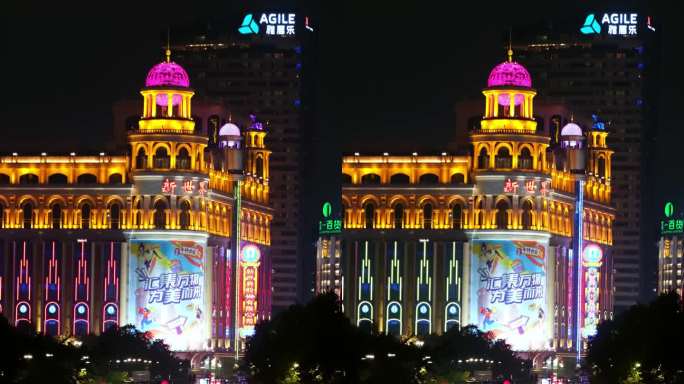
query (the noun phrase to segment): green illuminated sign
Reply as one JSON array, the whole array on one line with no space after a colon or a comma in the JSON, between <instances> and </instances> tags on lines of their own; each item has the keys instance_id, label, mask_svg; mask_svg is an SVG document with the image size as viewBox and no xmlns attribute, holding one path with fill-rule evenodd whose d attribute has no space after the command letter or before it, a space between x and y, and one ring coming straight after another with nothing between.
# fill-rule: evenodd
<instances>
[{"instance_id":1,"label":"green illuminated sign","mask_svg":"<svg viewBox=\"0 0 684 384\"><path fill-rule=\"evenodd\" d=\"M331 218L332 210L332 206L330 202L324 202L322 209L322 214L324 219L319 221L319 234L336 234L341 233L342 225L341 219L335 219Z\"/></svg>"},{"instance_id":2,"label":"green illuminated sign","mask_svg":"<svg viewBox=\"0 0 684 384\"><path fill-rule=\"evenodd\" d=\"M673 218L674 212L675 214L673 202L667 202L664 207L664 212L666 219L661 221L661 234L680 234L684 233L684 219L678 218Z\"/></svg>"}]
</instances>

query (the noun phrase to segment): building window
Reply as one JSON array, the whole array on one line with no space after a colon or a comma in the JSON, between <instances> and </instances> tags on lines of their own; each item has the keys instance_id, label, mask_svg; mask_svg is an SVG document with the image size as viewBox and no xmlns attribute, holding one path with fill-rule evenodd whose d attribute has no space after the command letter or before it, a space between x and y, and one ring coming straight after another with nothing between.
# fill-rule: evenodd
<instances>
[{"instance_id":1,"label":"building window","mask_svg":"<svg viewBox=\"0 0 684 384\"><path fill-rule=\"evenodd\" d=\"M484 148L482 148L478 156L478 164L477 168L480 169L485 169L489 168L489 156L488 151Z\"/></svg>"},{"instance_id":2,"label":"building window","mask_svg":"<svg viewBox=\"0 0 684 384\"><path fill-rule=\"evenodd\" d=\"M190 211L191 209L190 204L187 200L181 202L180 223L180 228L183 229L188 229L190 226Z\"/></svg>"},{"instance_id":3,"label":"building window","mask_svg":"<svg viewBox=\"0 0 684 384\"><path fill-rule=\"evenodd\" d=\"M459 204L455 204L452 208L452 228L455 229L461 229L462 227L462 206Z\"/></svg>"},{"instance_id":4,"label":"building window","mask_svg":"<svg viewBox=\"0 0 684 384\"><path fill-rule=\"evenodd\" d=\"M429 203L423 206L423 228L426 229L431 229L432 218L432 214L433 210L432 205Z\"/></svg>"},{"instance_id":5,"label":"building window","mask_svg":"<svg viewBox=\"0 0 684 384\"><path fill-rule=\"evenodd\" d=\"M5 185L10 184L11 180L9 175L5 174L0 174L0 185Z\"/></svg>"},{"instance_id":6,"label":"building window","mask_svg":"<svg viewBox=\"0 0 684 384\"><path fill-rule=\"evenodd\" d=\"M496 205L496 225L498 229L506 229L508 224L507 217L508 203L504 200L500 200Z\"/></svg>"},{"instance_id":7,"label":"building window","mask_svg":"<svg viewBox=\"0 0 684 384\"><path fill-rule=\"evenodd\" d=\"M54 174L53 174L48 177L48 184L66 184L68 183L68 179L66 175L58 173Z\"/></svg>"},{"instance_id":8,"label":"building window","mask_svg":"<svg viewBox=\"0 0 684 384\"><path fill-rule=\"evenodd\" d=\"M4 220L5 216L5 208L4 204L0 203L0 228L4 228L5 226Z\"/></svg>"},{"instance_id":9,"label":"building window","mask_svg":"<svg viewBox=\"0 0 684 384\"><path fill-rule=\"evenodd\" d=\"M606 163L605 158L601 157L598 160L597 169L598 167L598 174L597 176L601 178L605 178L606 176Z\"/></svg>"},{"instance_id":10,"label":"building window","mask_svg":"<svg viewBox=\"0 0 684 384\"><path fill-rule=\"evenodd\" d=\"M528 200L526 200L523 204L522 221L522 225L523 229L531 229L532 227L532 209L533 211L532 203Z\"/></svg>"},{"instance_id":11,"label":"building window","mask_svg":"<svg viewBox=\"0 0 684 384\"><path fill-rule=\"evenodd\" d=\"M178 153L176 160L176 168L179 169L190 169L191 167L191 159L189 153L186 148L181 148Z\"/></svg>"},{"instance_id":12,"label":"building window","mask_svg":"<svg viewBox=\"0 0 684 384\"><path fill-rule=\"evenodd\" d=\"M379 175L371 173L372 174L367 174L361 177L361 184L380 184L381 179Z\"/></svg>"},{"instance_id":13,"label":"building window","mask_svg":"<svg viewBox=\"0 0 684 384\"><path fill-rule=\"evenodd\" d=\"M62 216L61 207L59 204L56 203L51 206L51 211L52 227L53 229L57 229L61 228L61 220Z\"/></svg>"},{"instance_id":14,"label":"building window","mask_svg":"<svg viewBox=\"0 0 684 384\"><path fill-rule=\"evenodd\" d=\"M410 179L408 175L401 173L397 173L399 174L395 174L390 177L390 184L397 185L406 184L410 184Z\"/></svg>"},{"instance_id":15,"label":"building window","mask_svg":"<svg viewBox=\"0 0 684 384\"><path fill-rule=\"evenodd\" d=\"M533 159L530 152L528 148L525 147L520 151L518 167L522 169L532 169Z\"/></svg>"},{"instance_id":16,"label":"building window","mask_svg":"<svg viewBox=\"0 0 684 384\"><path fill-rule=\"evenodd\" d=\"M147 157L146 152L144 148L140 148L136 156L136 169L145 169L147 165Z\"/></svg>"},{"instance_id":17,"label":"building window","mask_svg":"<svg viewBox=\"0 0 684 384\"><path fill-rule=\"evenodd\" d=\"M96 184L97 182L97 177L93 174L82 174L78 176L77 180L77 184Z\"/></svg>"},{"instance_id":18,"label":"building window","mask_svg":"<svg viewBox=\"0 0 684 384\"><path fill-rule=\"evenodd\" d=\"M463 174L459 173L456 173L451 176L451 183L454 184L465 184L465 179Z\"/></svg>"},{"instance_id":19,"label":"building window","mask_svg":"<svg viewBox=\"0 0 684 384\"><path fill-rule=\"evenodd\" d=\"M156 229L164 229L166 225L166 215L165 211L166 209L166 205L164 201L160 199L155 202L154 207L154 225Z\"/></svg>"},{"instance_id":20,"label":"building window","mask_svg":"<svg viewBox=\"0 0 684 384\"><path fill-rule=\"evenodd\" d=\"M255 166L256 170L256 176L260 178L263 178L264 176L264 161L262 157L257 157Z\"/></svg>"},{"instance_id":21,"label":"building window","mask_svg":"<svg viewBox=\"0 0 684 384\"><path fill-rule=\"evenodd\" d=\"M507 147L501 147L496 154L495 159L495 168L512 168L512 158L509 151Z\"/></svg>"},{"instance_id":22,"label":"building window","mask_svg":"<svg viewBox=\"0 0 684 384\"><path fill-rule=\"evenodd\" d=\"M37 184L39 183L39 179L37 175L33 174L25 174L21 176L20 175L19 184Z\"/></svg>"},{"instance_id":23,"label":"building window","mask_svg":"<svg viewBox=\"0 0 684 384\"><path fill-rule=\"evenodd\" d=\"M81 210L81 228L84 229L89 229L90 227L90 223L91 209L90 204L86 203L82 205Z\"/></svg>"},{"instance_id":24,"label":"building window","mask_svg":"<svg viewBox=\"0 0 684 384\"><path fill-rule=\"evenodd\" d=\"M428 174L421 175L419 179L419 184L426 185L434 185L439 183L439 178L436 174L432 174L428 173Z\"/></svg>"},{"instance_id":25,"label":"building window","mask_svg":"<svg viewBox=\"0 0 684 384\"><path fill-rule=\"evenodd\" d=\"M394 228L399 229L403 228L403 226L404 208L402 204L396 204L394 208Z\"/></svg>"},{"instance_id":26,"label":"building window","mask_svg":"<svg viewBox=\"0 0 684 384\"><path fill-rule=\"evenodd\" d=\"M120 205L117 203L112 203L109 208L110 222L110 228L113 229L119 229L121 216Z\"/></svg>"},{"instance_id":27,"label":"building window","mask_svg":"<svg viewBox=\"0 0 684 384\"><path fill-rule=\"evenodd\" d=\"M366 203L364 207L365 219L365 228L369 229L374 228L374 214L375 208L373 204L371 203Z\"/></svg>"},{"instance_id":28,"label":"building window","mask_svg":"<svg viewBox=\"0 0 684 384\"><path fill-rule=\"evenodd\" d=\"M153 161L153 167L159 169L166 169L170 168L170 158L167 151L165 147L158 147L154 154Z\"/></svg>"},{"instance_id":29,"label":"building window","mask_svg":"<svg viewBox=\"0 0 684 384\"><path fill-rule=\"evenodd\" d=\"M22 205L23 221L23 228L28 229L28 228L32 228L33 212L33 207L31 203L27 202Z\"/></svg>"},{"instance_id":30,"label":"building window","mask_svg":"<svg viewBox=\"0 0 684 384\"><path fill-rule=\"evenodd\" d=\"M109 182L109 184L121 184L123 183L123 179L121 174L117 173L115 173L110 175L108 180Z\"/></svg>"},{"instance_id":31,"label":"building window","mask_svg":"<svg viewBox=\"0 0 684 384\"><path fill-rule=\"evenodd\" d=\"M345 174L343 172L342 177L342 184L352 184L352 179L351 175Z\"/></svg>"}]
</instances>

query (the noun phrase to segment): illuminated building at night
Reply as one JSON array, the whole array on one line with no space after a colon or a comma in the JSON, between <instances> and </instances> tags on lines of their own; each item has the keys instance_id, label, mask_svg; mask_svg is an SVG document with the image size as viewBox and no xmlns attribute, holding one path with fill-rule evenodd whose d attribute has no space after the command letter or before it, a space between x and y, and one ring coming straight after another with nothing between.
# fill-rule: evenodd
<instances>
[{"instance_id":1,"label":"illuminated building at night","mask_svg":"<svg viewBox=\"0 0 684 384\"><path fill-rule=\"evenodd\" d=\"M0 158L0 312L17 326L27 325L47 334L81 336L129 323L168 343L172 350L182 352L227 351L252 331L257 320L270 317L270 223L274 214L269 206L269 151L263 143L267 134L259 124L246 124L243 130L231 122L220 127L218 146L208 149L206 136L196 133L192 112L193 91L186 70L171 60L168 49L166 60L152 67L140 92L143 102L137 128L127 133L129 153L89 155L9 155Z\"/></svg>"},{"instance_id":2,"label":"illuminated building at night","mask_svg":"<svg viewBox=\"0 0 684 384\"><path fill-rule=\"evenodd\" d=\"M684 269L683 265L684 257L684 218L681 213L676 211L675 206L672 202L666 202L664 209L664 215L660 222L660 230L661 236L658 243L658 285L657 292L660 294L675 291L681 296L684 294Z\"/></svg>"},{"instance_id":3,"label":"illuminated building at night","mask_svg":"<svg viewBox=\"0 0 684 384\"><path fill-rule=\"evenodd\" d=\"M613 317L611 258L613 211L611 204L611 151L606 143L608 133L594 125L584 128L571 121L561 128L559 142L552 142L550 131L538 125L534 109L535 92L529 72L514 60L509 50L509 59L492 69L484 94L484 106L478 127L468 133L472 153L460 156L443 153L436 155L352 155L342 158L343 231L333 236L321 233L317 270L326 281L316 283L319 290L339 290L344 311L357 326L403 337L422 336L471 323L509 342L516 351L539 352L541 357L557 351L573 356L584 338L594 332L598 321ZM330 259L334 249L339 249L339 270ZM340 239L339 244L330 244L333 238Z\"/></svg>"}]
</instances>

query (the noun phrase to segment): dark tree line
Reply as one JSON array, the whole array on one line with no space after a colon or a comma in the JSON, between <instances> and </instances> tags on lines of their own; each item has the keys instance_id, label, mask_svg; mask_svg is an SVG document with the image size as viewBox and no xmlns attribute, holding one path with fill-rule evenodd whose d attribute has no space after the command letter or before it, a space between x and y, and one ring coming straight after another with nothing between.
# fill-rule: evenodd
<instances>
[{"instance_id":1,"label":"dark tree line","mask_svg":"<svg viewBox=\"0 0 684 384\"><path fill-rule=\"evenodd\" d=\"M408 343L384 334L369 334L354 326L342 312L337 296L331 293L318 296L306 305L295 305L268 321L258 324L254 336L248 340L243 367L254 383L399 383L464 383L473 370L491 370L497 379L515 378L522 382L529 378L529 365L516 357L505 342L491 340L487 335L472 327L451 331L441 336L434 335L413 343Z\"/></svg>"},{"instance_id":2,"label":"dark tree line","mask_svg":"<svg viewBox=\"0 0 684 384\"><path fill-rule=\"evenodd\" d=\"M585 363L592 376L592 383L604 384L615 383L628 383L669 384L684 383L684 359L680 350L684 344L684 314L680 297L675 292L660 296L650 304L634 306L626 312L617 316L614 320L602 322L598 327L596 336L590 339L587 357Z\"/></svg>"}]
</instances>

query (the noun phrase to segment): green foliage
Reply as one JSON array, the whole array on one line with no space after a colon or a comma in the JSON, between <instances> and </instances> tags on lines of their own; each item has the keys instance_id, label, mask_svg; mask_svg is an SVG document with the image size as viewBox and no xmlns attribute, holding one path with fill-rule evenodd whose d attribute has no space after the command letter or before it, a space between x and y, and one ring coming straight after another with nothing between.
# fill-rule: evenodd
<instances>
[{"instance_id":1,"label":"green foliage","mask_svg":"<svg viewBox=\"0 0 684 384\"><path fill-rule=\"evenodd\" d=\"M647 305L637 305L617 317L612 321L605 321L599 325L597 335L590 339L586 362L585 363L592 376L592 383L604 384L613 383L644 383L655 384L684 383L684 362L679 352L672 349L684 345L684 315L680 298L674 293L659 296L654 302Z\"/></svg>"},{"instance_id":2,"label":"green foliage","mask_svg":"<svg viewBox=\"0 0 684 384\"><path fill-rule=\"evenodd\" d=\"M267 321L257 325L255 335L248 340L243 369L251 376L254 383L394 383L398 384L431 383L464 383L473 369L479 370L492 369L496 377L529 377L529 365L516 358L505 343L492 341L487 335L469 326L460 331L452 331L443 336L431 336L426 339L422 348L404 343L394 337L383 334L368 334L353 325L342 311L337 297L331 292L316 297L305 306L297 305ZM462 365L458 366L455 362L472 356L484 357L498 363Z\"/></svg>"}]
</instances>

